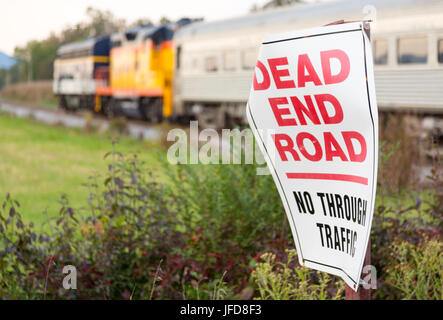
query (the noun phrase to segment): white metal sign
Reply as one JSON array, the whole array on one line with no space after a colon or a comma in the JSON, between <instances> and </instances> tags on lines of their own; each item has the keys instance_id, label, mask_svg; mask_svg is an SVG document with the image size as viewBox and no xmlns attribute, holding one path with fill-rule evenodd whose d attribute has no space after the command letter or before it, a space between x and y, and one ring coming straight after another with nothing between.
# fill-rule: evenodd
<instances>
[{"instance_id":1,"label":"white metal sign","mask_svg":"<svg viewBox=\"0 0 443 320\"><path fill-rule=\"evenodd\" d=\"M270 36L265 39L261 47L247 109L248 121L260 146L281 196L293 234L301 265L341 276L350 287L357 291L371 228L377 180L378 138L378 120L373 71L373 61L370 42L363 29L363 22L317 28Z\"/></svg>"}]
</instances>

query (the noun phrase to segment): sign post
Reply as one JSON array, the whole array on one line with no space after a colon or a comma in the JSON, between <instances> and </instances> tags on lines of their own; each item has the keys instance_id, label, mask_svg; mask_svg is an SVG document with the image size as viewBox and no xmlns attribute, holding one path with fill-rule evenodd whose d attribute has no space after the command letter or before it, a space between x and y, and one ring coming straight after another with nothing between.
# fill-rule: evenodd
<instances>
[{"instance_id":1,"label":"sign post","mask_svg":"<svg viewBox=\"0 0 443 320\"><path fill-rule=\"evenodd\" d=\"M345 296L346 300L370 300L371 298L371 290L370 288L366 288L363 286L359 288L357 292L355 292L352 288L347 285L346 284L345 292ZM364 266L372 264L371 263L371 255L370 240L369 240L365 258L364 262Z\"/></svg>"},{"instance_id":2,"label":"sign post","mask_svg":"<svg viewBox=\"0 0 443 320\"><path fill-rule=\"evenodd\" d=\"M346 284L345 292L345 296L346 300L370 300L371 298L371 290L370 288L360 287L356 293L352 288L347 285ZM371 265L371 242L369 237L365 258L364 261L364 266ZM364 24L363 23L364 30L369 40L371 39L370 32L370 26L369 22L363 22Z\"/></svg>"},{"instance_id":3,"label":"sign post","mask_svg":"<svg viewBox=\"0 0 443 320\"><path fill-rule=\"evenodd\" d=\"M362 270L365 263L375 200L378 151L378 120L373 70L373 63L370 42L363 22L339 24L266 37L260 51L247 108L248 120L278 189L290 224L301 265L340 276L353 292L358 292Z\"/></svg>"}]
</instances>

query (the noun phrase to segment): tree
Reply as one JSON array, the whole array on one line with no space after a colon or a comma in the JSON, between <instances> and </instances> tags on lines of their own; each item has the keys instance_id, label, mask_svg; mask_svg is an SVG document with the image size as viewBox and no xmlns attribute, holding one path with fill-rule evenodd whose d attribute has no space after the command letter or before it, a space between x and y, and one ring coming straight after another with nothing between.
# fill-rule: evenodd
<instances>
[{"instance_id":1,"label":"tree","mask_svg":"<svg viewBox=\"0 0 443 320\"><path fill-rule=\"evenodd\" d=\"M112 12L108 10L104 11L90 7L88 7L86 13L89 19L86 25L86 29L89 30L90 36L102 36L111 34L116 32L121 31L126 28L126 21L123 19L117 19Z\"/></svg>"},{"instance_id":2,"label":"tree","mask_svg":"<svg viewBox=\"0 0 443 320\"><path fill-rule=\"evenodd\" d=\"M171 23L171 20L168 18L164 16L159 20L160 25L167 24Z\"/></svg>"},{"instance_id":3,"label":"tree","mask_svg":"<svg viewBox=\"0 0 443 320\"><path fill-rule=\"evenodd\" d=\"M2 69L0 69L0 91L6 84L7 71Z\"/></svg>"},{"instance_id":4,"label":"tree","mask_svg":"<svg viewBox=\"0 0 443 320\"><path fill-rule=\"evenodd\" d=\"M15 47L14 56L20 61L6 73L1 75L0 85L4 85L7 78L13 83L31 80L48 80L52 79L53 73L53 63L56 57L57 49L64 44L84 40L92 36L102 36L111 34L126 29L126 24L125 20L116 18L109 10L103 11L90 7L86 11L87 18L86 21L80 22L64 29L59 34L51 33L46 39L39 41L35 40L29 41L24 47Z\"/></svg>"},{"instance_id":5,"label":"tree","mask_svg":"<svg viewBox=\"0 0 443 320\"><path fill-rule=\"evenodd\" d=\"M272 8L286 6L291 5L297 3L305 3L305 1L303 0L270 0L262 6L257 6L259 5L255 4L251 7L250 12L255 12Z\"/></svg>"},{"instance_id":6,"label":"tree","mask_svg":"<svg viewBox=\"0 0 443 320\"><path fill-rule=\"evenodd\" d=\"M142 26L151 25L153 24L151 20L148 18L139 18L131 24L130 25L129 27L131 28L134 27L138 27Z\"/></svg>"}]
</instances>

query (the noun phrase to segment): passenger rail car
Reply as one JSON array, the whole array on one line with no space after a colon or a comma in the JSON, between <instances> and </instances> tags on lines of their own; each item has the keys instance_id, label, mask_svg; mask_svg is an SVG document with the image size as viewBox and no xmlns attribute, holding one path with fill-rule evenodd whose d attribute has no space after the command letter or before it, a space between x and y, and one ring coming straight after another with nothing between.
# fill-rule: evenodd
<instances>
[{"instance_id":1,"label":"passenger rail car","mask_svg":"<svg viewBox=\"0 0 443 320\"><path fill-rule=\"evenodd\" d=\"M174 42L176 54L174 88L174 112L179 117L194 117L198 119L201 126L222 128L234 123L246 123L245 104L248 98L260 45L264 35L319 26L342 19L349 20L373 19L371 37L373 44L375 63L375 79L378 103L381 110L415 110L423 113L438 114L443 113L443 0L354 0L349 1L314 4L300 4L293 6L217 22L192 24L175 33ZM372 11L372 15L365 13L364 9Z\"/></svg>"}]
</instances>

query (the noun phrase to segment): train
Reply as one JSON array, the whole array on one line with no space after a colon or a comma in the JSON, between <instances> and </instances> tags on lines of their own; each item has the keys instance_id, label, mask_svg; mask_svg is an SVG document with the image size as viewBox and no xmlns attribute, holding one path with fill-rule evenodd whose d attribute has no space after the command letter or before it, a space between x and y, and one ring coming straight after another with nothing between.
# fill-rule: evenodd
<instances>
[{"instance_id":1,"label":"train","mask_svg":"<svg viewBox=\"0 0 443 320\"><path fill-rule=\"evenodd\" d=\"M73 109L87 108L112 116L118 114L137 114L148 121L157 122L165 120L178 121L198 120L201 127L223 128L246 124L245 105L248 98L261 42L265 35L319 26L343 19L350 21L372 20L371 34L378 105L380 110L397 112L410 111L441 118L443 114L443 0L354 0L293 5L213 22L193 22L189 19L179 27L170 25L137 27L124 32L60 47L54 67L54 91L62 108Z\"/></svg>"},{"instance_id":2,"label":"train","mask_svg":"<svg viewBox=\"0 0 443 320\"><path fill-rule=\"evenodd\" d=\"M54 77L53 90L58 99L60 107L68 110L91 109L96 112L101 112L111 117L122 113L131 116L139 116L146 120L157 122L172 115L173 52L172 39L174 29L166 25L161 26L145 25L103 37L91 38L80 42L64 45L57 50L57 57L54 63Z\"/></svg>"}]
</instances>

